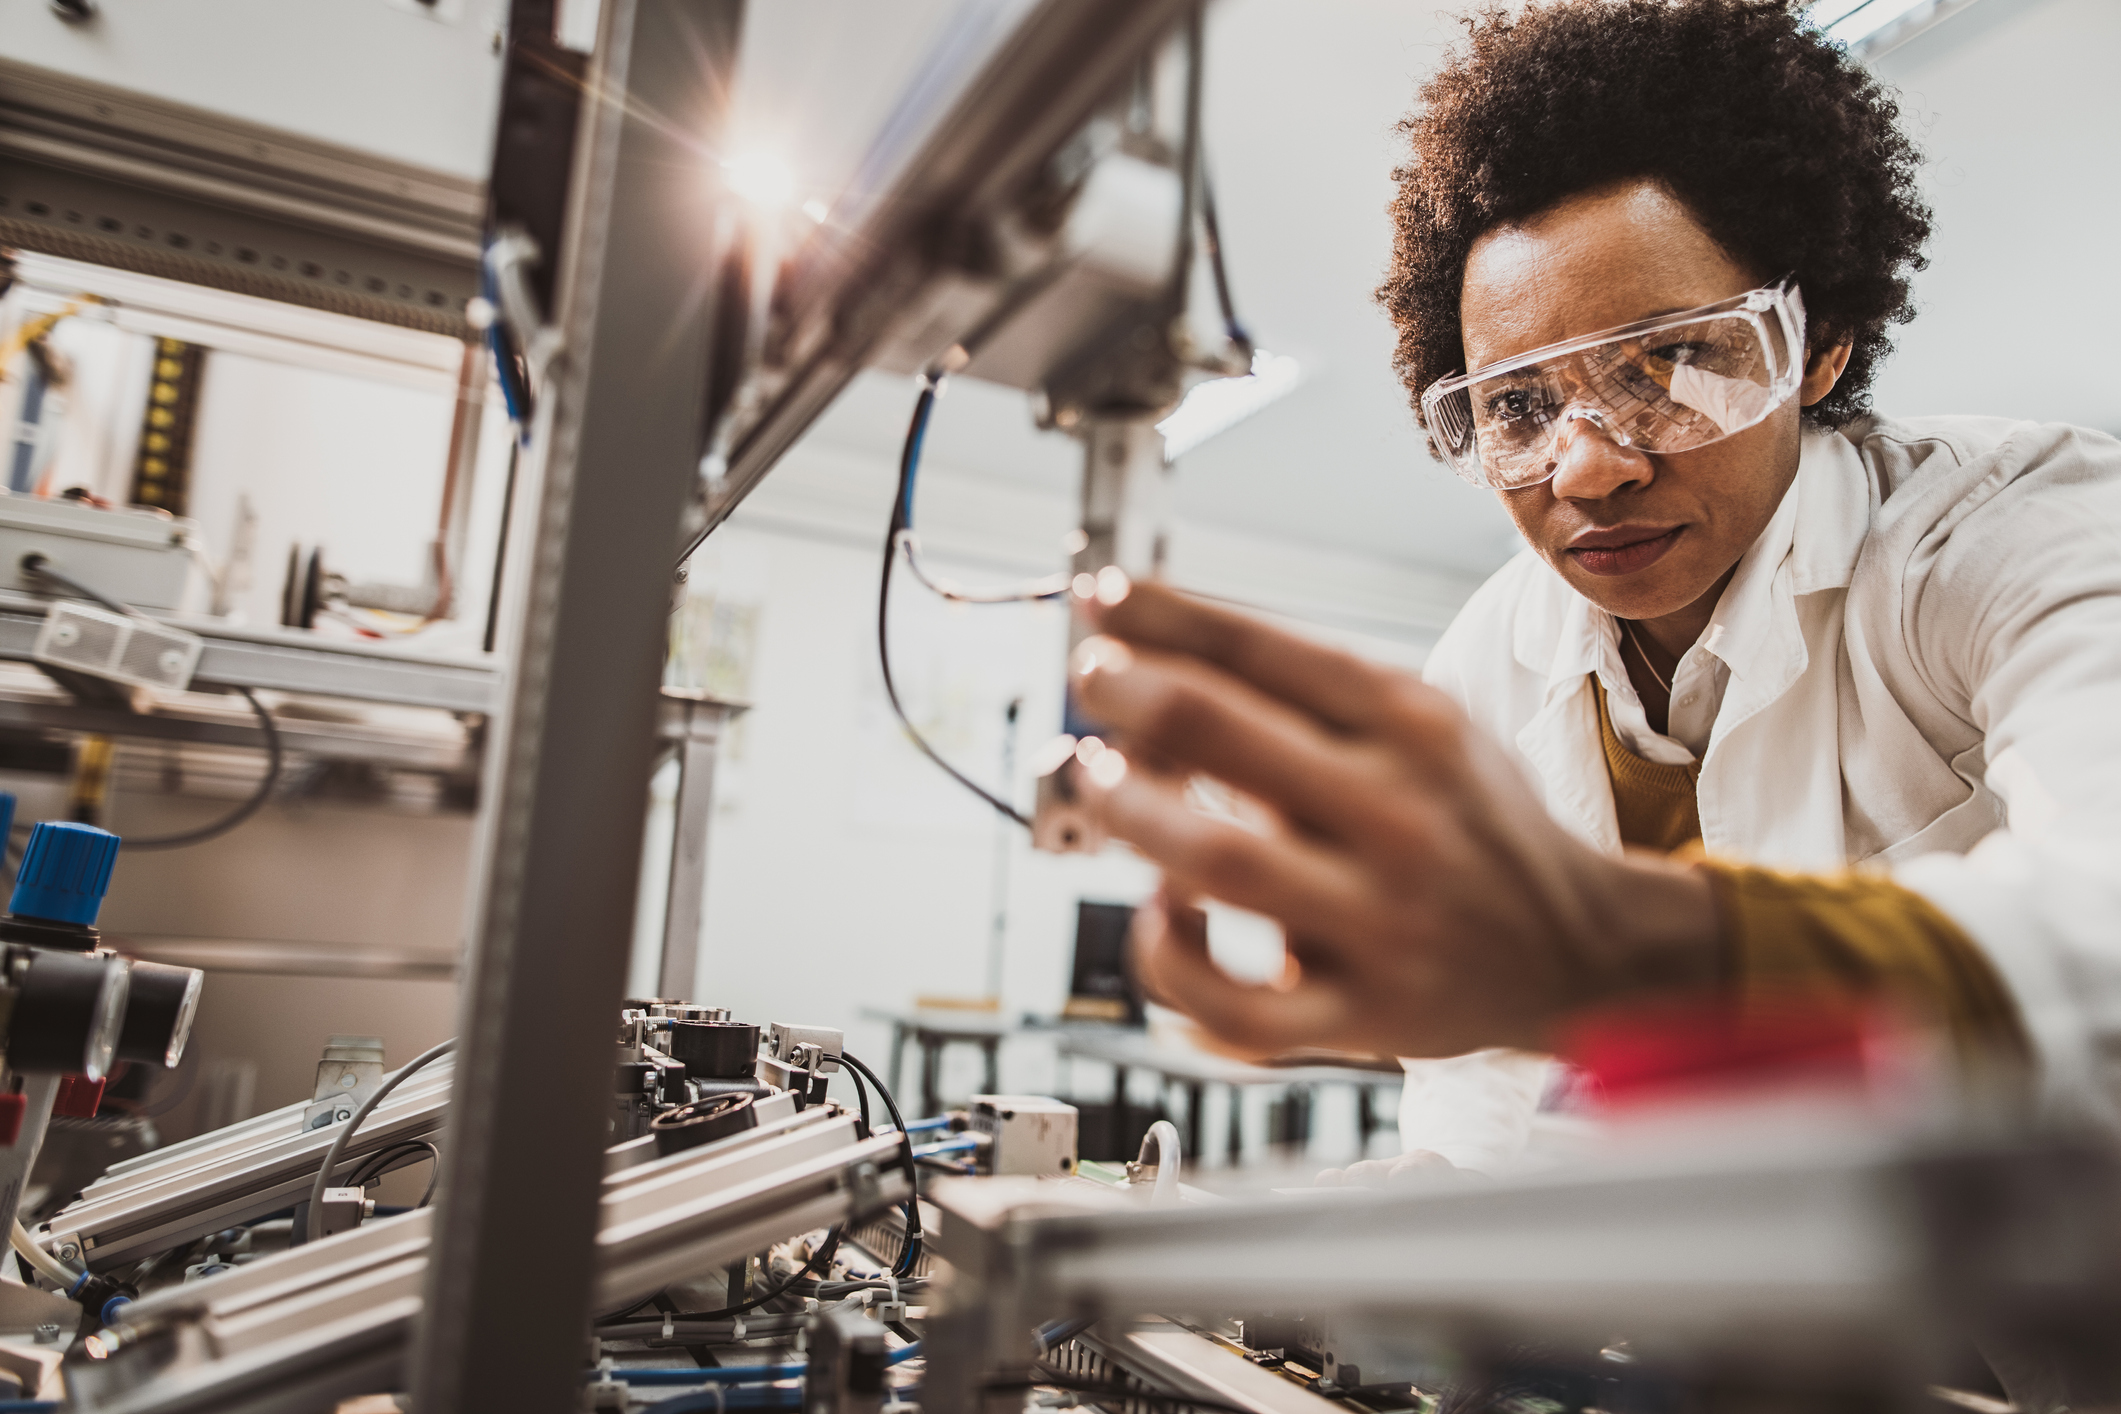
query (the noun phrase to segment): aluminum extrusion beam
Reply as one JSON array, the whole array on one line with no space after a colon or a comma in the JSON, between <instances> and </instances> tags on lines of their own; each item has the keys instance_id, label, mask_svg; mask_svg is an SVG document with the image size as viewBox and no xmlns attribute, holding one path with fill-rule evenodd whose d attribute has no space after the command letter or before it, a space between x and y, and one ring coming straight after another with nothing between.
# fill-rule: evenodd
<instances>
[{"instance_id":1,"label":"aluminum extrusion beam","mask_svg":"<svg viewBox=\"0 0 2121 1414\"><path fill-rule=\"evenodd\" d=\"M1868 1135L1802 1136L1770 1128L1743 1148L1709 1139L1586 1163L1569 1171L1475 1186L1440 1182L1414 1194L1321 1190L1283 1200L1155 1209L1106 1197L1065 1212L1057 1190L990 1180L940 1180L931 1196L943 1213L937 1251L957 1272L948 1312L931 1328L924 1405L935 1414L980 1408L979 1385L1029 1359L1025 1333L1051 1317L1230 1311L1233 1305L1335 1317L1335 1330L1394 1347L1412 1361L1459 1340L1489 1355L1526 1340L1589 1351L1624 1333L1637 1360L1670 1369L1709 1369L1824 1389L1898 1377L1917 1386L1953 1341L2030 1341L2107 1389L2121 1372L2109 1334L2121 1311L2121 1155L2069 1142L1935 1144Z\"/></svg>"},{"instance_id":2,"label":"aluminum extrusion beam","mask_svg":"<svg viewBox=\"0 0 2121 1414\"><path fill-rule=\"evenodd\" d=\"M700 396L708 378L706 296L714 186L707 158L723 118L742 11L740 0L605 0L576 142L556 301L559 344L538 399L520 544L510 699L492 745L472 941L460 1011L458 1068L447 1127L435 1259L429 1263L411 1390L421 1409L549 1414L576 1409L592 1281L596 1204L610 1100L611 1022L622 996L632 928L671 581L670 541L698 472Z\"/></svg>"},{"instance_id":3,"label":"aluminum extrusion beam","mask_svg":"<svg viewBox=\"0 0 2121 1414\"><path fill-rule=\"evenodd\" d=\"M193 682L195 687L249 687L471 713L488 713L496 709L500 671L493 661L470 656L446 657L385 647L332 642L298 629L241 628L200 619L149 614L153 618L197 634L205 641ZM0 658L29 662L50 601L16 593L0 593Z\"/></svg>"},{"instance_id":4,"label":"aluminum extrusion beam","mask_svg":"<svg viewBox=\"0 0 2121 1414\"><path fill-rule=\"evenodd\" d=\"M663 736L673 746L678 768L670 863L666 889L666 908L657 996L688 997L696 994L698 949L704 920L708 841L714 805L713 786L721 741L740 706L676 689L663 689Z\"/></svg>"},{"instance_id":5,"label":"aluminum extrusion beam","mask_svg":"<svg viewBox=\"0 0 2121 1414\"><path fill-rule=\"evenodd\" d=\"M739 432L724 476L686 553L731 513L867 362L900 317L918 305L928 284L950 265L954 239L981 217L996 215L1035 181L1041 167L1202 0L1043 0L1007 38L915 153L899 165L895 183L856 217L855 229L812 236L818 247L798 253L785 297L775 299L789 314L773 341L787 347L786 377L758 416Z\"/></svg>"},{"instance_id":6,"label":"aluminum extrusion beam","mask_svg":"<svg viewBox=\"0 0 2121 1414\"><path fill-rule=\"evenodd\" d=\"M465 338L475 337L464 321L465 302L476 290L482 189L464 178L0 58L0 243Z\"/></svg>"},{"instance_id":7,"label":"aluminum extrusion beam","mask_svg":"<svg viewBox=\"0 0 2121 1414\"><path fill-rule=\"evenodd\" d=\"M406 1341L420 1320L436 1214L425 1210L361 1227L245 1266L225 1276L165 1289L129 1307L115 1333L115 1352L109 1361L76 1363L71 1372L79 1408L102 1414L316 1414L348 1396L395 1387L401 1377ZM796 1113L716 1144L620 1169L602 1179L594 1281L598 1310L620 1308L649 1296L676 1276L712 1271L775 1242L830 1223L855 1222L908 1196L894 1135L859 1140L851 1114L833 1106ZM579 1361L570 1371L579 1390Z\"/></svg>"}]
</instances>

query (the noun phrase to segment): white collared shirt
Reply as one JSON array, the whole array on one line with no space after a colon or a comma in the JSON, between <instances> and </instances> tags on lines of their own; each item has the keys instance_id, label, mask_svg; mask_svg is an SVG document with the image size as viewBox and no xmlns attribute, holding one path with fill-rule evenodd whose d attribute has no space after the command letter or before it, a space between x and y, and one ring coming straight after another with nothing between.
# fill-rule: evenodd
<instances>
[{"instance_id":1,"label":"white collared shirt","mask_svg":"<svg viewBox=\"0 0 2121 1414\"><path fill-rule=\"evenodd\" d=\"M2121 1126L2121 443L2077 428L1955 417L1899 423L1876 419L1804 436L1798 474L1767 528L1743 557L1710 625L1676 670L1669 736L1651 732L1619 656L1618 626L1527 550L1503 568L1470 601L1431 656L1423 674L1508 744L1558 820L1603 850L1621 848L1588 675L1599 675L1620 739L1650 761L1702 762L1696 799L1710 853L1776 867L1826 871L1869 860L1930 900L1982 945L2012 991L2041 1059L2046 1095L2055 1106ZM1402 1111L1404 1142L1418 1149L1434 1115Z\"/></svg>"}]
</instances>

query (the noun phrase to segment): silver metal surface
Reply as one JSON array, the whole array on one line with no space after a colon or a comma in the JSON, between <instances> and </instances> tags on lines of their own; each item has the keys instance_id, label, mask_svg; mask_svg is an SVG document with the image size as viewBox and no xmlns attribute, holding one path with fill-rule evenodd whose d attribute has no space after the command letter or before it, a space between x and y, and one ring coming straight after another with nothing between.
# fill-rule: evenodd
<instances>
[{"instance_id":1,"label":"silver metal surface","mask_svg":"<svg viewBox=\"0 0 2121 1414\"><path fill-rule=\"evenodd\" d=\"M445 1143L435 1260L429 1264L411 1383L415 1404L433 1410L557 1414L578 1406L604 1134L611 1102L611 1018L624 992L669 603L671 538L696 477L703 437L698 408L708 374L709 311L704 308L715 187L703 170L727 100L741 8L735 0L607 0L580 113L553 319L558 335L530 441L518 574L517 621L508 629L511 693L492 746L472 937L461 1001L458 1068Z\"/></svg>"},{"instance_id":2,"label":"silver metal surface","mask_svg":"<svg viewBox=\"0 0 2121 1414\"><path fill-rule=\"evenodd\" d=\"M475 291L483 190L476 182L16 62L0 62L0 243L467 338L462 306Z\"/></svg>"},{"instance_id":3,"label":"silver metal surface","mask_svg":"<svg viewBox=\"0 0 2121 1414\"><path fill-rule=\"evenodd\" d=\"M153 615L207 640L193 678L194 687L246 687L471 713L490 713L497 705L500 670L495 660L483 655L443 655L390 646L335 642L301 630L231 626L207 619ZM0 592L0 659L29 661L50 601L12 592Z\"/></svg>"},{"instance_id":4,"label":"silver metal surface","mask_svg":"<svg viewBox=\"0 0 2121 1414\"><path fill-rule=\"evenodd\" d=\"M91 1270L108 1271L204 1235L259 1218L304 1199L339 1126L303 1129L306 1100L116 1167L48 1221L37 1235L47 1248L74 1242ZM451 1076L446 1059L410 1079L373 1111L344 1151L340 1174L396 1143L433 1137L441 1128Z\"/></svg>"},{"instance_id":5,"label":"silver metal surface","mask_svg":"<svg viewBox=\"0 0 2121 1414\"><path fill-rule=\"evenodd\" d=\"M423 1209L256 1261L228 1274L150 1294L124 1313L112 1360L73 1366L76 1407L105 1414L299 1414L330 1409L343 1396L400 1387L406 1348L423 1310L422 1291L434 1242L435 1214ZM907 1196L894 1136L857 1140L852 1117L836 1107L814 1107L711 1145L615 1171L601 1181L593 1275L597 1310L620 1309L651 1294L676 1277L699 1275L819 1226L859 1220ZM519 1359L520 1346L498 1348Z\"/></svg>"},{"instance_id":6,"label":"silver metal surface","mask_svg":"<svg viewBox=\"0 0 2121 1414\"><path fill-rule=\"evenodd\" d=\"M666 891L665 923L657 995L686 998L697 993L698 951L704 916L709 834L712 825L714 776L722 738L734 716L746 708L693 692L667 687L662 690L661 736L674 748L678 769L672 848Z\"/></svg>"},{"instance_id":7,"label":"silver metal surface","mask_svg":"<svg viewBox=\"0 0 2121 1414\"><path fill-rule=\"evenodd\" d=\"M856 374L911 317L934 314L920 360L934 359L1008 301L1003 281L987 280L977 298L936 310L937 284L951 276L955 237L1001 215L1037 182L1046 163L1129 78L1131 73L1201 0L1042 0L1015 28L914 151L904 154L886 191L860 194L848 225L820 229L790 263L790 281L774 298L785 319L769 341L784 354L755 413L738 430L722 477L694 528L693 545L732 512Z\"/></svg>"},{"instance_id":8,"label":"silver metal surface","mask_svg":"<svg viewBox=\"0 0 2121 1414\"><path fill-rule=\"evenodd\" d=\"M937 1247L956 1272L947 1311L932 1329L924 1405L935 1414L978 1407L978 1386L1028 1359L1025 1333L1057 1315L1230 1314L1233 1305L1331 1318L1334 1330L1406 1368L1438 1370L1437 1358L1503 1356L1520 1341L1589 1354L1623 1333L1636 1360L1661 1368L1826 1390L1920 1381L1944 1353L1993 1337L2037 1330L2058 1356L2120 1373L2102 1335L2072 1352L2068 1339L2104 1331L2121 1313L2121 1160L2111 1150L2064 1141L1922 1141L1855 1127L1791 1125L1785 1116L1741 1137L1737 1129L1658 1139L1550 1174L1477 1184L1445 1179L1411 1191L1301 1190L1280 1197L1155 1210L1073 1185L1010 1186L1010 1180L939 1180L931 1196L943 1212Z\"/></svg>"}]
</instances>

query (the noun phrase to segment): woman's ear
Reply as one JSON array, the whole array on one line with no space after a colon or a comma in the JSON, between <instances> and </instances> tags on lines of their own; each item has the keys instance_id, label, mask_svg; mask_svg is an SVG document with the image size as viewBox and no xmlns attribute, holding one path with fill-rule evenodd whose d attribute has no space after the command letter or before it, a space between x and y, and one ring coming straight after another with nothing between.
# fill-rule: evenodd
<instances>
[{"instance_id":1,"label":"woman's ear","mask_svg":"<svg viewBox=\"0 0 2121 1414\"><path fill-rule=\"evenodd\" d=\"M1845 339L1829 347L1815 351L1811 354L1800 389L1801 405L1809 407L1819 402L1831 392L1852 356L1853 341Z\"/></svg>"}]
</instances>

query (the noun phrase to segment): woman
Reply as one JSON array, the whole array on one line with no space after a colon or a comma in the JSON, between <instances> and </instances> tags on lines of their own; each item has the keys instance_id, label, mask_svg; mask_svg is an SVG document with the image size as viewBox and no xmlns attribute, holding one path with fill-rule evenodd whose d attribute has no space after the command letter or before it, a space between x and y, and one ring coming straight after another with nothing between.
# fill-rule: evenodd
<instances>
[{"instance_id":1,"label":"woman","mask_svg":"<svg viewBox=\"0 0 2121 1414\"><path fill-rule=\"evenodd\" d=\"M1264 1050L1312 1043L1441 1058L1498 1046L1537 1052L1579 1011L1680 987L1743 995L1796 983L1888 995L1945 1026L1969 1066L2036 1064L2046 1096L2063 1109L2113 1120L2121 1088L2121 444L2081 429L1966 418L1897 422L1871 415L1867 394L1929 227L1892 102L1861 69L1778 0L1556 0L1469 21L1470 43L1424 88L1395 205L1396 257L1380 296L1399 330L1399 367L1436 453L1459 474L1494 489L1530 546L1477 593L1431 655L1421 684L1149 585L1096 613L1105 635L1084 645L1077 690L1134 768L1100 770L1108 826L1163 866L1166 889L1136 935L1144 981L1228 1043ZM1411 1069L1406 1141L1484 1168L1505 1162L1544 1080L1541 1065L1493 1057ZM1286 925L1294 968L1281 987L1246 986L1213 967L1192 901L1205 895L1268 914ZM1191 772L1216 775L1267 807L1264 827L1191 810L1177 782Z\"/></svg>"}]
</instances>

